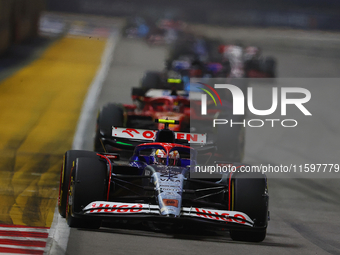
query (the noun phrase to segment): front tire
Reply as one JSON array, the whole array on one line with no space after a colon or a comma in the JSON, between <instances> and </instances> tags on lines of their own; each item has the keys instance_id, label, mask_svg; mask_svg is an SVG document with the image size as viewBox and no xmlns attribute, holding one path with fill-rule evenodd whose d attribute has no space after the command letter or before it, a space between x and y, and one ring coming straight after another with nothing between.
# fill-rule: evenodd
<instances>
[{"instance_id":1,"label":"front tire","mask_svg":"<svg viewBox=\"0 0 340 255\"><path fill-rule=\"evenodd\" d=\"M258 173L235 173L232 178L232 202L233 206L231 209L234 211L239 211L244 213L248 215L254 222L254 227L258 228L258 230L253 230L249 231L243 230L230 230L230 235L233 240L238 241L257 242L261 242L265 239L266 235L266 230L268 222L268 205L269 199L267 189L267 180L264 174Z\"/></svg>"},{"instance_id":2,"label":"front tire","mask_svg":"<svg viewBox=\"0 0 340 255\"><path fill-rule=\"evenodd\" d=\"M86 157L97 158L96 153L92 152L93 151L77 150L69 150L64 154L63 161L60 178L59 192L58 205L58 209L61 216L65 218L66 216L67 197L71 172L74 167L76 159L80 157Z\"/></svg>"},{"instance_id":3,"label":"front tire","mask_svg":"<svg viewBox=\"0 0 340 255\"><path fill-rule=\"evenodd\" d=\"M86 228L90 228L95 229L100 228L101 220L96 218L79 218L75 217L75 214L81 214L83 209L92 202L97 201L101 201L106 200L105 195L107 191L107 169L106 164L98 159L92 158L87 158L83 157L76 160L75 172L72 176L69 191L68 205L67 222L70 227Z\"/></svg>"}]
</instances>

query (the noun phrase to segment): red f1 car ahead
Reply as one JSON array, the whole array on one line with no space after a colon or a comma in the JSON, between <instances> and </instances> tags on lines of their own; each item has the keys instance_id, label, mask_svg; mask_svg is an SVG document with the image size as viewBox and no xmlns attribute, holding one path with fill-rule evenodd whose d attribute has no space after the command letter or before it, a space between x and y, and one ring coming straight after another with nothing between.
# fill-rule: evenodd
<instances>
[{"instance_id":1,"label":"red f1 car ahead","mask_svg":"<svg viewBox=\"0 0 340 255\"><path fill-rule=\"evenodd\" d=\"M135 220L167 223L170 226L188 223L193 224L204 224L230 230L230 235L233 240L260 242L265 239L268 220L268 201L267 180L265 175L261 173L245 173L239 170L245 166L239 163L221 162L217 164L231 167L232 171L217 173L213 175L197 172L197 151L190 146L179 144L174 131L170 130L167 126L180 123L174 120L157 120L158 123L164 123L165 127L157 132L151 130L148 136L155 133L153 142L136 145L133 155L127 164L117 164L120 155L113 153L98 153L90 151L71 150L66 152L61 172L58 205L61 216L66 217L68 225L72 227L99 228L102 220ZM120 128L112 127L113 138L126 137L126 133ZM199 140L206 136L201 134ZM146 132L136 129L140 133Z\"/></svg>"},{"instance_id":2,"label":"red f1 car ahead","mask_svg":"<svg viewBox=\"0 0 340 255\"><path fill-rule=\"evenodd\" d=\"M178 132L200 132L209 134L209 143L214 144L222 155L224 157L231 161L241 162L244 151L244 138L245 134L242 126L227 127L223 129L213 129L212 124L213 116L221 112L221 108L210 108L206 116L201 116L201 104L200 100L191 100L184 91L156 90L146 90L142 88L133 88L132 93L132 98L135 103L131 105L126 104L120 105L112 103L105 105L98 114L96 132L94 140L94 150L98 152L120 152L123 158L130 157L135 146L142 142L133 135L137 135L134 129L159 129L161 126L155 123L155 119L174 119L179 121L180 125L170 125L168 129ZM126 128L126 132L130 131L130 136L122 138L114 138L111 136L112 126ZM230 112L231 108L227 108L223 109ZM204 129L201 127L210 127ZM219 137L217 140L213 137ZM196 142L189 139L192 142Z\"/></svg>"}]
</instances>

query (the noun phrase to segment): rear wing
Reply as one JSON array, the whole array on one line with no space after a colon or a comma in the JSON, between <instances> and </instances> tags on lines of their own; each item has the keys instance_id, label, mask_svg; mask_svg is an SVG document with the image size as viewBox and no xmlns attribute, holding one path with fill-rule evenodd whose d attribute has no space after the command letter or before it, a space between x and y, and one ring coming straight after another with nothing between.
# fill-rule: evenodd
<instances>
[{"instance_id":1,"label":"rear wing","mask_svg":"<svg viewBox=\"0 0 340 255\"><path fill-rule=\"evenodd\" d=\"M134 139L139 140L153 141L158 130L136 129L130 128L114 127L113 125L112 130L112 136L116 138ZM206 144L207 140L207 134L192 133L178 132L174 132L175 134L175 138L178 140L187 140L189 143L194 144Z\"/></svg>"},{"instance_id":2,"label":"rear wing","mask_svg":"<svg viewBox=\"0 0 340 255\"><path fill-rule=\"evenodd\" d=\"M172 96L175 94L171 94L174 92L170 89L152 89L138 88L134 87L133 89L132 87L132 97L134 98L145 97L150 98L154 98L168 96ZM176 90L176 96L180 96L187 97L189 93L183 90Z\"/></svg>"}]
</instances>

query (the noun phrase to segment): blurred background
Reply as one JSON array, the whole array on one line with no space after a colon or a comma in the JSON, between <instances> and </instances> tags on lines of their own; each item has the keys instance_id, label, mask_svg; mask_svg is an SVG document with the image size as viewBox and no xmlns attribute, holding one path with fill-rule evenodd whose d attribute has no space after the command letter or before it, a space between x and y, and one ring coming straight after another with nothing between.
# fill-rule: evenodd
<instances>
[{"instance_id":1,"label":"blurred background","mask_svg":"<svg viewBox=\"0 0 340 255\"><path fill-rule=\"evenodd\" d=\"M191 22L204 23L227 26L280 27L308 29L340 30L340 22L339 11L340 5L339 1L333 0L276 0L272 1L262 0L257 1L249 0L241 1L229 0L231 1L217 0L208 1L202 0L188 0L184 1L176 0L172 1L160 0L146 0L142 1L134 0L125 1L121 0L100 0L96 1L92 0L61 0L59 1L47 0L46 8L50 11L70 12L91 14L124 16L133 15L141 15L155 18L166 17L166 16Z\"/></svg>"},{"instance_id":2,"label":"blurred background","mask_svg":"<svg viewBox=\"0 0 340 255\"><path fill-rule=\"evenodd\" d=\"M247 0L241 2L233 0L228 1L218 0L209 1L199 0L190 0L184 1L176 0L172 1L160 0L145 0L143 1L133 0L126 1L120 0L32 0L0 0L1 31L2 37L0 48L5 47L9 40L17 42L26 36L35 34L38 20L37 15L41 10L56 12L87 14L114 16L141 16L155 19L164 18L174 18L191 22L225 26L277 27L306 29L333 30L340 30L340 19L339 14L340 6L340 2L335 0L277 0L271 1L261 0L257 1ZM10 39L6 39L6 33L10 35ZM12 28L11 33L6 26ZM21 31L13 32L14 28ZM30 24L24 21L31 20Z\"/></svg>"},{"instance_id":3,"label":"blurred background","mask_svg":"<svg viewBox=\"0 0 340 255\"><path fill-rule=\"evenodd\" d=\"M134 0L60 0L0 0L0 20L1 24L0 31L1 38L0 43L0 53L12 43L16 44L30 37L34 37L38 33L39 17L43 12L54 12L97 15L111 17L142 17L149 22L154 22L160 19L171 19L184 21L193 24L205 24L233 28L267 28L296 29L303 30L340 31L340 2L335 0L277 0L271 1L261 0L257 1L247 0L241 2L233 0L228 1L218 0L209 1L199 0L175 1L157 0L146 0L142 1ZM243 31L224 31L229 40L234 38L246 40ZM201 27L199 32L206 35L210 33ZM304 37L303 33L286 36ZM257 39L256 43L265 44L267 43ZM222 32L219 36L223 37ZM264 35L268 36L269 32Z\"/></svg>"}]
</instances>

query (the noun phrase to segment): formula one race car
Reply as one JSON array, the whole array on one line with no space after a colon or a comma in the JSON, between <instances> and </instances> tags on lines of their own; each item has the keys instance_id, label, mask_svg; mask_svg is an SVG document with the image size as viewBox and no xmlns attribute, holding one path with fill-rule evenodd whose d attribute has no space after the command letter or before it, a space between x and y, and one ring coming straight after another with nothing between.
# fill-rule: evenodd
<instances>
[{"instance_id":1,"label":"formula one race car","mask_svg":"<svg viewBox=\"0 0 340 255\"><path fill-rule=\"evenodd\" d=\"M219 48L219 52L221 53L223 58L222 62L230 62L230 75L228 76L235 77L258 78L276 78L276 60L272 57L266 57L262 56L261 50L257 47L251 46L244 48L238 45L221 45Z\"/></svg>"},{"instance_id":2,"label":"formula one race car","mask_svg":"<svg viewBox=\"0 0 340 255\"><path fill-rule=\"evenodd\" d=\"M128 143L123 139L112 138L111 134L112 126L119 127L123 127L127 130L144 129L156 129L161 127L160 124L155 123L155 119L170 118L174 119L180 122L180 125L170 125L171 130L179 132L190 132L190 103L188 98L179 96L174 97L170 95L161 95L157 97L149 97L145 95L145 91L138 88L132 88L132 98L135 103L131 105L127 104L119 105L112 103L105 105L98 114L96 132L94 142L94 150L98 152L114 152L118 151L122 154L125 153L129 158L135 146L142 142L132 135L137 133L133 131L128 138L132 138Z\"/></svg>"},{"instance_id":3,"label":"formula one race car","mask_svg":"<svg viewBox=\"0 0 340 255\"><path fill-rule=\"evenodd\" d=\"M150 30L150 26L145 19L144 19L140 17L133 17L135 18L130 18L126 23L126 24L122 30L123 32L123 36L127 37L128 38L144 38L147 36L148 36Z\"/></svg>"},{"instance_id":4,"label":"formula one race car","mask_svg":"<svg viewBox=\"0 0 340 255\"><path fill-rule=\"evenodd\" d=\"M200 93L199 100L193 100L185 91L171 90L161 90L137 88L132 88L132 98L135 103L131 105L127 104L119 105L112 103L106 105L98 112L96 131L94 139L94 150L97 152L119 152L123 158L127 158L131 157L134 147L144 141L136 138L137 134L135 129L160 129L160 124L155 123L155 119L161 119L170 118L179 121L181 125L170 125L170 129L177 132L181 137L184 132L194 132L209 133L209 143L217 147L221 156L231 161L236 161L241 162L244 154L244 142L245 136L244 127L241 125L230 127L218 127L214 129L211 124L213 117L217 114L224 118L236 118L231 116L231 108L227 106L223 109L216 107L209 107L207 117L200 114L201 109ZM131 134L125 138L117 138L111 136L112 126L126 128L124 129ZM213 154L217 157L219 155ZM195 142L194 140L189 142Z\"/></svg>"},{"instance_id":5,"label":"formula one race car","mask_svg":"<svg viewBox=\"0 0 340 255\"><path fill-rule=\"evenodd\" d=\"M147 43L152 46L153 45L161 45L170 44L177 40L178 36L178 32L176 30L172 29L167 29L161 28L155 27L157 28L152 29L148 35L146 39Z\"/></svg>"},{"instance_id":6,"label":"formula one race car","mask_svg":"<svg viewBox=\"0 0 340 255\"><path fill-rule=\"evenodd\" d=\"M239 171L244 165L235 163L219 162L219 164L232 166L233 171L211 175L199 175L194 178L197 164L197 152L191 147L177 143L174 132L168 129L169 124L179 124L173 120L158 120L159 124L164 122L165 128L156 132L153 142L137 145L128 164L118 164L119 155L114 153L98 153L89 151L73 150L67 151L64 157L61 173L58 206L61 216L66 217L69 227L100 228L102 220L137 220L149 222L161 222L170 226L174 226L182 224L204 224L221 229L230 229L230 235L233 240L260 242L265 239L268 220L268 196L266 176L261 173L244 173ZM119 133L114 126L111 134L116 137L125 133Z\"/></svg>"},{"instance_id":7,"label":"formula one race car","mask_svg":"<svg viewBox=\"0 0 340 255\"><path fill-rule=\"evenodd\" d=\"M264 57L261 53L261 50L257 47L250 46L250 47L245 48L244 60L245 62L245 68L247 75L247 77L252 78L275 78L276 76L276 67L277 65L276 60L274 57L268 56Z\"/></svg>"},{"instance_id":8,"label":"formula one race car","mask_svg":"<svg viewBox=\"0 0 340 255\"><path fill-rule=\"evenodd\" d=\"M220 53L218 51L217 46L213 47L216 43L205 38L198 38L194 35L185 33L172 46L169 52L169 54L165 62L165 68L161 71L147 71L141 81L141 87L147 89L153 88L154 89L170 89L175 88L182 91L189 83L190 79L194 77L199 78L205 77L206 78L226 78L230 72L230 66L228 61L226 66L221 62L222 58Z\"/></svg>"},{"instance_id":9,"label":"formula one race car","mask_svg":"<svg viewBox=\"0 0 340 255\"><path fill-rule=\"evenodd\" d=\"M171 44L175 42L176 42L183 32L183 31L186 26L186 24L179 20L163 19L158 21L157 21L154 27L150 31L149 35L146 39L150 46L151 45L158 45Z\"/></svg>"}]
</instances>

